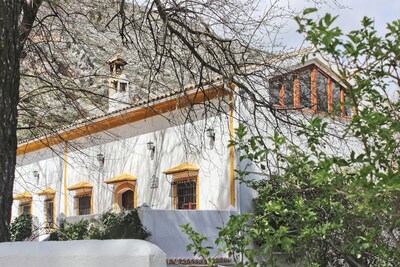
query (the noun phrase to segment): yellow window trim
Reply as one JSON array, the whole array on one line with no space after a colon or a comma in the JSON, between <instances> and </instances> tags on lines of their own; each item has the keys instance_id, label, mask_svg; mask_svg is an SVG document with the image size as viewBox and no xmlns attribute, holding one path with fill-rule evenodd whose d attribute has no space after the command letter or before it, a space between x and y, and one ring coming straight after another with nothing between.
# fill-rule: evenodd
<instances>
[{"instance_id":1,"label":"yellow window trim","mask_svg":"<svg viewBox=\"0 0 400 267\"><path fill-rule=\"evenodd\" d=\"M30 200L31 202L32 198L32 195L28 192L22 192L22 193L14 195L13 198L13 200L21 200L19 201L23 200L21 201L25 200L28 201Z\"/></svg>"},{"instance_id":2,"label":"yellow window trim","mask_svg":"<svg viewBox=\"0 0 400 267\"><path fill-rule=\"evenodd\" d=\"M28 205L30 205L30 209L29 214L32 215L32 195L28 192L22 192L22 193L14 195L13 198L13 200L15 200L19 201L19 215L23 214L22 213L22 207Z\"/></svg>"},{"instance_id":3,"label":"yellow window trim","mask_svg":"<svg viewBox=\"0 0 400 267\"><path fill-rule=\"evenodd\" d=\"M93 185L92 185L88 182L80 182L67 188L67 190L72 191L76 191L74 201L74 207L75 213L78 217L79 215L79 205L77 204L79 200L79 197L85 195L89 195L90 197L90 211L89 215L93 214L93 196L92 191Z\"/></svg>"},{"instance_id":4,"label":"yellow window trim","mask_svg":"<svg viewBox=\"0 0 400 267\"><path fill-rule=\"evenodd\" d=\"M134 182L138 179L136 177L125 173L124 173L104 181L107 184L113 184L123 182Z\"/></svg>"},{"instance_id":5,"label":"yellow window trim","mask_svg":"<svg viewBox=\"0 0 400 267\"><path fill-rule=\"evenodd\" d=\"M163 172L163 173L168 175L170 174L174 174L182 172L193 171L198 171L199 169L199 167L193 165L186 162L178 166L172 168Z\"/></svg>"},{"instance_id":6,"label":"yellow window trim","mask_svg":"<svg viewBox=\"0 0 400 267\"><path fill-rule=\"evenodd\" d=\"M67 188L67 190L71 191L75 190L84 189L92 189L93 187L94 186L87 182L81 182L79 183L78 183Z\"/></svg>"},{"instance_id":7,"label":"yellow window trim","mask_svg":"<svg viewBox=\"0 0 400 267\"><path fill-rule=\"evenodd\" d=\"M50 188L47 188L37 193L40 196L47 196L45 197L50 198L55 197L53 196L57 193L56 192L54 189Z\"/></svg>"}]
</instances>

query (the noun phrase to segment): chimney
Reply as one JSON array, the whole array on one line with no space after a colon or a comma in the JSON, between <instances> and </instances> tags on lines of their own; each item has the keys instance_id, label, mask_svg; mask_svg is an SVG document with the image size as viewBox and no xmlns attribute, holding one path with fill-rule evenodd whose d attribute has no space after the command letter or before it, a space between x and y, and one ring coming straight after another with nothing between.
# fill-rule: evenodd
<instances>
[{"instance_id":1,"label":"chimney","mask_svg":"<svg viewBox=\"0 0 400 267\"><path fill-rule=\"evenodd\" d=\"M107 62L110 68L110 74L109 95L108 93L109 99L109 103L108 112L110 112L127 107L131 104L131 100L129 88L129 81L124 73L124 68L128 63L119 55L117 55L111 59Z\"/></svg>"}]
</instances>

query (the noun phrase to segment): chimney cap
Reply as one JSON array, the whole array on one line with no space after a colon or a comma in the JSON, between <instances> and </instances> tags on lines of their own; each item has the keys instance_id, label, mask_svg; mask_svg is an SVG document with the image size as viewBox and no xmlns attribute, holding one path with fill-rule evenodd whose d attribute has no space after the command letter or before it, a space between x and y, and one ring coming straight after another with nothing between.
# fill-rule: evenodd
<instances>
[{"instance_id":1,"label":"chimney cap","mask_svg":"<svg viewBox=\"0 0 400 267\"><path fill-rule=\"evenodd\" d=\"M119 54L115 56L107 61L108 64L110 65L115 63L116 64L124 66L128 64L123 58L122 60L122 58Z\"/></svg>"}]
</instances>

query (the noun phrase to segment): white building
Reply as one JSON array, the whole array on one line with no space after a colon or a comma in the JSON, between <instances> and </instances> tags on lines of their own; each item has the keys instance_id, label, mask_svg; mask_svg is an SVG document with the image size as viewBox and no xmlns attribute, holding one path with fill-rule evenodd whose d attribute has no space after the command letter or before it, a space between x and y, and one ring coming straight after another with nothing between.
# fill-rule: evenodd
<instances>
[{"instance_id":1,"label":"white building","mask_svg":"<svg viewBox=\"0 0 400 267\"><path fill-rule=\"evenodd\" d=\"M110 110L108 114L78 122L59 130L55 133L19 144L17 152L17 166L14 190L13 218L24 212L32 214L44 229L53 227L60 214L73 221L109 210L145 206L141 211L142 222L153 233L149 239L165 251L169 259L194 257L186 251L187 239L181 232L179 225L190 221L196 229L212 238L216 236L215 226L220 226L234 213L251 210L252 192L235 180L235 168L240 167L238 152L228 145L238 124L237 108L241 104L241 98L234 94L234 86L217 80L204 87L191 86L148 100L137 100L128 79L122 71L127 62L118 57L109 62L111 71ZM306 113L332 112L335 104L344 100L344 91L337 84L337 77L318 60L314 60L301 67L300 72L294 71L284 77L271 78L270 100L279 108L291 106ZM347 111L343 108L338 116L345 116Z\"/></svg>"}]
</instances>

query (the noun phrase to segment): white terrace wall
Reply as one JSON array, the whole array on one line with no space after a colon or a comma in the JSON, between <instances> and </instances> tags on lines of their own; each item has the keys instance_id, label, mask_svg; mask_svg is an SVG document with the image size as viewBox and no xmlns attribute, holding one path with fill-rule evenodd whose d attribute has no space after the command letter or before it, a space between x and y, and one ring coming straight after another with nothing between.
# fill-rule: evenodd
<instances>
[{"instance_id":1,"label":"white terrace wall","mask_svg":"<svg viewBox=\"0 0 400 267\"><path fill-rule=\"evenodd\" d=\"M0 266L5 267L23 267L27 266L34 267L71 267L75 266L94 267L107 267L111 266L126 267L166 267L166 254L159 248L155 245L143 240L79 240L81 241L37 242L12 242L0 244Z\"/></svg>"},{"instance_id":2,"label":"white terrace wall","mask_svg":"<svg viewBox=\"0 0 400 267\"><path fill-rule=\"evenodd\" d=\"M192 252L188 252L186 247L190 242L187 235L182 230L181 225L189 223L194 230L202 234L208 238L209 242L205 242L204 245L211 246L215 248L210 255L214 257L217 250L213 241L218 237L218 231L217 227L223 227L228 221L230 216L237 213L233 210L229 211L205 210L201 211L183 210L159 210L147 208L141 208L139 211L139 215L144 226L151 232L151 236L147 240L155 244L163 250L167 255L167 259L178 258L193 258L194 256ZM228 257L225 255L219 255L219 257Z\"/></svg>"}]
</instances>

